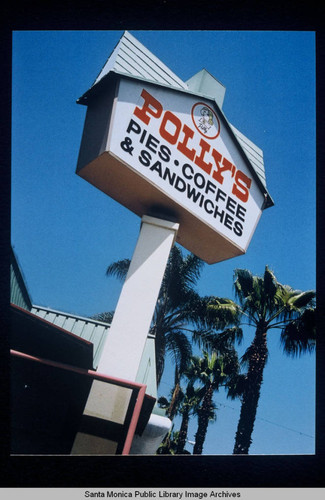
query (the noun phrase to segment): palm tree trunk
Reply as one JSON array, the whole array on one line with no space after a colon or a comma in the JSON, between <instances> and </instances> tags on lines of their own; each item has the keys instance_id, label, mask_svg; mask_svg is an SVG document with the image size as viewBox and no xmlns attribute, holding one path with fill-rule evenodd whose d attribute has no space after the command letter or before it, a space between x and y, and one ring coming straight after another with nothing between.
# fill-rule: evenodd
<instances>
[{"instance_id":1,"label":"palm tree trunk","mask_svg":"<svg viewBox=\"0 0 325 500\"><path fill-rule=\"evenodd\" d=\"M263 378L263 373L267 358L267 336L266 332L257 329L253 342L250 348L249 366L246 378L239 421L236 434L233 454L248 454L249 449L252 442L251 438L253 431Z\"/></svg>"},{"instance_id":2,"label":"palm tree trunk","mask_svg":"<svg viewBox=\"0 0 325 500\"><path fill-rule=\"evenodd\" d=\"M157 387L160 384L164 369L165 350L166 348L165 344L165 340L162 336L158 334L158 329L154 327L151 331L155 336L155 349L156 367L157 383Z\"/></svg>"},{"instance_id":3,"label":"palm tree trunk","mask_svg":"<svg viewBox=\"0 0 325 500\"><path fill-rule=\"evenodd\" d=\"M184 411L183 415L180 429L178 439L177 445L176 454L181 454L183 453L186 442L188 432L189 418L189 411Z\"/></svg>"},{"instance_id":4,"label":"palm tree trunk","mask_svg":"<svg viewBox=\"0 0 325 500\"><path fill-rule=\"evenodd\" d=\"M193 454L202 454L204 442L206 437L209 420L211 413L212 402L213 390L213 386L211 382L207 388L201 407L198 413L198 428L195 437L195 444L193 450Z\"/></svg>"},{"instance_id":5,"label":"palm tree trunk","mask_svg":"<svg viewBox=\"0 0 325 500\"><path fill-rule=\"evenodd\" d=\"M174 418L177 412L179 404L180 384L178 381L175 386L169 408L168 407L167 416L171 421Z\"/></svg>"}]
</instances>

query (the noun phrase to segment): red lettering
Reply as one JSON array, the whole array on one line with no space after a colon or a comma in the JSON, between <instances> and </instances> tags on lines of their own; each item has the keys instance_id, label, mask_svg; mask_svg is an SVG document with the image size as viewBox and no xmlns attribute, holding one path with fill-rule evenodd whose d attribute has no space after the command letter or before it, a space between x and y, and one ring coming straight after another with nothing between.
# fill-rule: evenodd
<instances>
[{"instance_id":1,"label":"red lettering","mask_svg":"<svg viewBox=\"0 0 325 500\"><path fill-rule=\"evenodd\" d=\"M176 144L182 125L182 123L180 119L170 111L166 111L162 120L159 131L162 137L172 145ZM168 122L172 123L175 127L174 131L175 132L171 133L166 129L166 126Z\"/></svg>"},{"instance_id":2,"label":"red lettering","mask_svg":"<svg viewBox=\"0 0 325 500\"><path fill-rule=\"evenodd\" d=\"M223 158L222 157L220 153L215 150L213 150L212 155L214 158L216 163L217 169L217 170L213 172L212 177L216 180L221 184L223 183L224 179L222 173L226 171L231 170L234 165L228 160L224 157ZM223 159L221 163L221 157ZM223 167L221 164L222 162Z\"/></svg>"},{"instance_id":3,"label":"red lettering","mask_svg":"<svg viewBox=\"0 0 325 500\"><path fill-rule=\"evenodd\" d=\"M158 119L161 115L163 110L161 103L152 96L144 89L143 89L140 96L144 98L143 108L136 107L134 110L134 115L136 116L146 124L150 124L149 123L151 119L150 115Z\"/></svg>"},{"instance_id":4,"label":"red lettering","mask_svg":"<svg viewBox=\"0 0 325 500\"><path fill-rule=\"evenodd\" d=\"M187 146L187 145L189 138L193 138L195 132L191 129L185 124L183 126L184 137L183 141L178 143L177 148L177 149L185 155L188 159L192 161L194 159L195 153L196 153L194 148L190 150Z\"/></svg>"},{"instance_id":5,"label":"red lettering","mask_svg":"<svg viewBox=\"0 0 325 500\"><path fill-rule=\"evenodd\" d=\"M214 149L213 149L211 154L212 154L213 157L218 170L217 171L213 171L212 176L212 177L220 183L222 184L223 182L223 177L219 174L219 170L223 167L221 167L222 156L219 152Z\"/></svg>"},{"instance_id":6,"label":"red lettering","mask_svg":"<svg viewBox=\"0 0 325 500\"><path fill-rule=\"evenodd\" d=\"M202 169L207 173L210 174L211 172L212 167L212 163L208 163L204 162L204 158L206 151L207 153L210 149L210 144L209 144L201 138L200 142L201 152L200 156L196 156L194 162L194 163Z\"/></svg>"},{"instance_id":7,"label":"red lettering","mask_svg":"<svg viewBox=\"0 0 325 500\"><path fill-rule=\"evenodd\" d=\"M201 150L199 155L193 147L192 149L187 145L194 136L195 131L185 124L173 113L167 110L163 115L159 130L160 136L169 143L173 145L177 144L177 149L187 158L208 174L212 176L219 184L223 184L224 180L224 173L230 170L231 176L235 180L231 191L236 197L244 203L248 201L252 180L241 171L236 169L236 166L214 149L211 152L216 167L212 172L212 163L205 160L206 154L210 152L211 145L201 137L199 144ZM134 110L134 115L147 125L148 125L152 117L159 119L162 116L163 110L162 104L143 88L141 96L144 100L142 108L136 106ZM146 144L147 148L155 152L159 141L150 134ZM140 133L141 129L132 119L127 131L130 132ZM227 206L228 210L234 214L236 202L229 197ZM140 141L142 144L147 132L143 131ZM177 143L181 130L185 136ZM242 214L237 207L237 217L242 220L241 217ZM186 167L191 167L187 163ZM246 210L242 207L242 211Z\"/></svg>"},{"instance_id":8,"label":"red lettering","mask_svg":"<svg viewBox=\"0 0 325 500\"><path fill-rule=\"evenodd\" d=\"M249 188L250 190L252 180L243 173L242 171L238 170L236 173L235 178L235 182L232 189L232 193L236 196L243 202L247 202L247 201L249 197Z\"/></svg>"}]
</instances>

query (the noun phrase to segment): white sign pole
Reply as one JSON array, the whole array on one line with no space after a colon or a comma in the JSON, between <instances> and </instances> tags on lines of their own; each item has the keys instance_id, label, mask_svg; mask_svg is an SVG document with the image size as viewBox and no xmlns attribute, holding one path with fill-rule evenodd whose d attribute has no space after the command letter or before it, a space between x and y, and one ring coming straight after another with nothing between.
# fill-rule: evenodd
<instances>
[{"instance_id":1,"label":"white sign pole","mask_svg":"<svg viewBox=\"0 0 325 500\"><path fill-rule=\"evenodd\" d=\"M170 251L175 240L179 224L147 216L143 216L142 225L137 243L120 297L98 367L98 372L134 381L137 373L157 300Z\"/></svg>"},{"instance_id":2,"label":"white sign pole","mask_svg":"<svg viewBox=\"0 0 325 500\"><path fill-rule=\"evenodd\" d=\"M179 224L143 215L139 237L115 312L98 367L98 373L135 382L154 311L163 277L170 252L175 240ZM123 425L130 397L130 390L123 389L95 380L92 385L84 412L82 431L77 434L71 454L115 454L119 441L103 436L92 435L91 429L87 430L87 417L98 419Z\"/></svg>"}]
</instances>

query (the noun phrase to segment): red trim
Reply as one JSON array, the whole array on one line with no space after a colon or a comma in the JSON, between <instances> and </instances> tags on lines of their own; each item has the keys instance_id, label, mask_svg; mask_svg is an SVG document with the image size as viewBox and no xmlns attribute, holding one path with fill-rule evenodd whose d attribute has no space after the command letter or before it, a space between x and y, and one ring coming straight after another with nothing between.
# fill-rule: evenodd
<instances>
[{"instance_id":1,"label":"red trim","mask_svg":"<svg viewBox=\"0 0 325 500\"><path fill-rule=\"evenodd\" d=\"M129 388L137 391L138 393L136 402L134 406L131 419L121 455L128 455L133 441L135 432L141 411L145 395L146 385L131 381L99 373L92 370L87 370L66 364L46 359L33 356L14 350L10 350L11 355L31 361L76 373L119 386Z\"/></svg>"},{"instance_id":2,"label":"red trim","mask_svg":"<svg viewBox=\"0 0 325 500\"><path fill-rule=\"evenodd\" d=\"M129 427L125 441L122 452L122 455L129 455L132 444L134 438L135 432L140 415L145 395L146 387L147 386L143 386L138 390L138 394L129 426Z\"/></svg>"},{"instance_id":3,"label":"red trim","mask_svg":"<svg viewBox=\"0 0 325 500\"><path fill-rule=\"evenodd\" d=\"M51 322L46 320L35 314L27 310L20 307L15 304L12 303L9 305L18 311L21 312L25 314L33 319L35 319L47 326L53 327L53 328L82 342L89 345L92 345L92 343L68 331L63 328L58 326Z\"/></svg>"}]
</instances>

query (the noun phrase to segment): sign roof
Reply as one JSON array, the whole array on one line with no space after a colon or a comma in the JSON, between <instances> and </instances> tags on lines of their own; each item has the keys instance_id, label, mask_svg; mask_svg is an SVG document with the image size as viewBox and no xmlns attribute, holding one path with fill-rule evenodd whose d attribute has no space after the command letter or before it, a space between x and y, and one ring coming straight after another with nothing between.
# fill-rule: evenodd
<instances>
[{"instance_id":1,"label":"sign roof","mask_svg":"<svg viewBox=\"0 0 325 500\"><path fill-rule=\"evenodd\" d=\"M129 32L125 31L115 48L96 79L93 86L99 83L109 72L113 71L120 74L128 76L137 77L151 82L169 86L174 88L187 90L188 86L175 74L134 37Z\"/></svg>"},{"instance_id":2,"label":"sign roof","mask_svg":"<svg viewBox=\"0 0 325 500\"><path fill-rule=\"evenodd\" d=\"M97 90L108 82L107 76L114 74L121 75L188 93L212 99L216 102L221 112L225 91L225 87L206 70L204 69L197 73L186 82L184 82L132 35L127 31L125 31L89 90L80 97L77 102L88 106L89 100L95 94ZM228 121L222 113L240 147L247 159L260 184L261 189L265 194L265 204L264 209L275 205L267 190L263 155L263 151L258 147Z\"/></svg>"}]
</instances>

